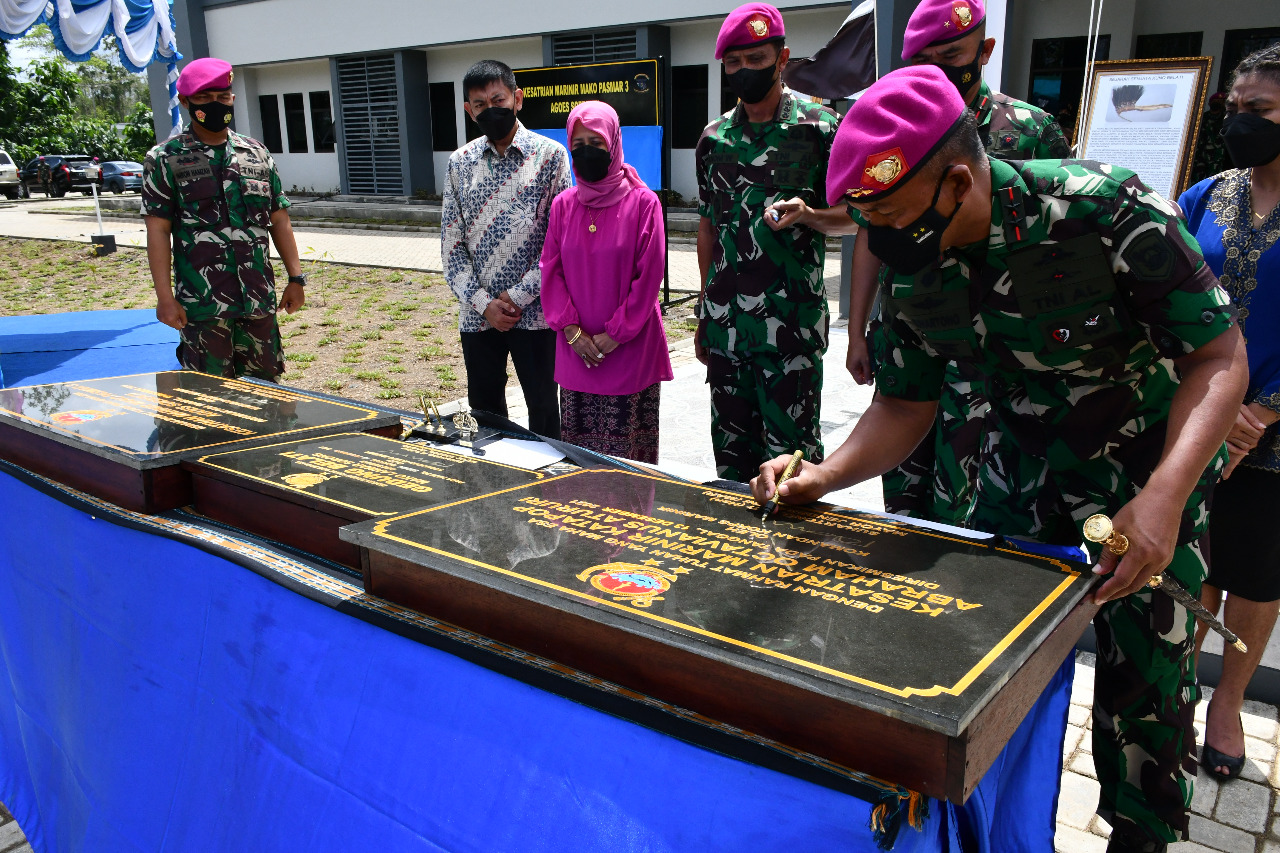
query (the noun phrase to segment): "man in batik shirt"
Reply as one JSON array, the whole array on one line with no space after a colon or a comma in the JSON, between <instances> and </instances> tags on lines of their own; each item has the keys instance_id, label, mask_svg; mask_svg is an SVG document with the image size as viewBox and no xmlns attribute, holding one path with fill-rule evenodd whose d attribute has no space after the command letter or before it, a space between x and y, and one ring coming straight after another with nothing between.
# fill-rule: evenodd
<instances>
[{"instance_id":1,"label":"man in batik shirt","mask_svg":"<svg viewBox=\"0 0 1280 853\"><path fill-rule=\"evenodd\" d=\"M513 364L528 408L529 428L539 435L559 439L561 434L558 388L554 380L555 334L542 316L540 260L553 198L570 186L569 157L564 147L525 128L517 119L524 97L509 66L494 60L481 60L470 68L463 79L464 109L485 134L451 154L444 188L441 238L446 280L460 302L459 327L471 407L505 417L508 356Z\"/></svg>"}]
</instances>

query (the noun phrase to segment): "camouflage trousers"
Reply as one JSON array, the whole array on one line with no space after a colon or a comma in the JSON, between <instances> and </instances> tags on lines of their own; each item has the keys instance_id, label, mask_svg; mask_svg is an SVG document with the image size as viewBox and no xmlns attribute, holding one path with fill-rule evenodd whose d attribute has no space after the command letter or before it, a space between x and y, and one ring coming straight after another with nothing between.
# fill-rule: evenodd
<instances>
[{"instance_id":1,"label":"camouflage trousers","mask_svg":"<svg viewBox=\"0 0 1280 853\"><path fill-rule=\"evenodd\" d=\"M274 382L284 370L281 340L275 314L262 317L242 318L217 318L199 321L189 321L180 332L181 340L177 349L177 356L182 368L230 378L245 375Z\"/></svg>"},{"instance_id":2,"label":"camouflage trousers","mask_svg":"<svg viewBox=\"0 0 1280 853\"><path fill-rule=\"evenodd\" d=\"M882 489L886 512L935 521L956 515L958 506L963 513L972 501L987 413L991 409L977 386L964 376L953 361L947 367L934 428L903 463L882 476Z\"/></svg>"},{"instance_id":3,"label":"camouflage trousers","mask_svg":"<svg viewBox=\"0 0 1280 853\"><path fill-rule=\"evenodd\" d=\"M820 407L823 366L820 352L811 355L755 354L741 356L717 350L710 350L707 377L711 392L711 437L718 474L722 479L745 482L756 476L762 463L777 456L803 449L806 460L820 462L824 455L821 438Z\"/></svg>"},{"instance_id":4,"label":"camouflage trousers","mask_svg":"<svg viewBox=\"0 0 1280 853\"><path fill-rule=\"evenodd\" d=\"M1163 593L1146 589L1104 605L1094 619L1097 642L1093 721L1093 757L1101 789L1098 813L1116 830L1167 842L1186 838L1196 765L1193 714L1199 695L1193 664L1195 621L1190 612ZM1109 456L1087 461L1068 471L1051 471L1041 459L1024 455L989 420L971 504L942 521L989 532L1060 545L1080 545L1083 520L1097 512L1112 516L1141 489L1124 464ZM1183 511L1174 557L1166 571L1196 596L1208 571L1203 550L1210 497L1227 457L1223 448L1203 475ZM1164 437L1150 443L1156 452ZM1100 551L1090 552L1096 564Z\"/></svg>"}]
</instances>

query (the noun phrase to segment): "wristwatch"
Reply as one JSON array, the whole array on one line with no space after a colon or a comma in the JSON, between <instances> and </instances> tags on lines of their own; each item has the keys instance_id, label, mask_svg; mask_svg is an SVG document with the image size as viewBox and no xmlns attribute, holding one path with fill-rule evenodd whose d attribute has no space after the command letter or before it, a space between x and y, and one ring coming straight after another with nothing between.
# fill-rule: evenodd
<instances>
[{"instance_id":1,"label":"wristwatch","mask_svg":"<svg viewBox=\"0 0 1280 853\"><path fill-rule=\"evenodd\" d=\"M308 278L307 274L303 273L295 276L288 276L288 283L295 283L305 288Z\"/></svg>"}]
</instances>

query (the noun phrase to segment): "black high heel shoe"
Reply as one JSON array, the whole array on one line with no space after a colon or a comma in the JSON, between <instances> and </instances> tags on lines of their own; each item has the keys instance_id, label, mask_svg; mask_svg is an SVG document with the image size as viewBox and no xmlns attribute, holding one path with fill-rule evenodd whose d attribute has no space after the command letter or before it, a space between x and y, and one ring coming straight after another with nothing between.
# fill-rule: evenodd
<instances>
[{"instance_id":1,"label":"black high heel shoe","mask_svg":"<svg viewBox=\"0 0 1280 853\"><path fill-rule=\"evenodd\" d=\"M1241 774L1246 758L1244 754L1237 756L1229 756L1217 750L1208 744L1206 740L1202 747L1200 764L1212 776L1220 781L1228 781L1236 778ZM1222 772L1217 768L1226 766L1227 772Z\"/></svg>"}]
</instances>

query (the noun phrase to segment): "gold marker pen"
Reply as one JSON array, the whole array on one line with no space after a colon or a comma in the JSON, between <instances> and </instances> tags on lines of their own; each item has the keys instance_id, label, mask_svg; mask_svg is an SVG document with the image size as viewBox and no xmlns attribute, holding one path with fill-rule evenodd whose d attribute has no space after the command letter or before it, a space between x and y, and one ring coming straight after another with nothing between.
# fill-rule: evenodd
<instances>
[{"instance_id":1,"label":"gold marker pen","mask_svg":"<svg viewBox=\"0 0 1280 853\"><path fill-rule=\"evenodd\" d=\"M764 504L761 515L762 525L765 518L777 509L778 489L783 483L794 475L804 455L803 450L796 450L777 481L773 498Z\"/></svg>"}]
</instances>

